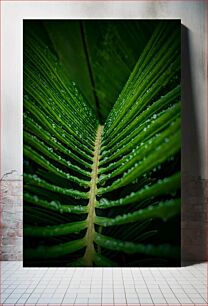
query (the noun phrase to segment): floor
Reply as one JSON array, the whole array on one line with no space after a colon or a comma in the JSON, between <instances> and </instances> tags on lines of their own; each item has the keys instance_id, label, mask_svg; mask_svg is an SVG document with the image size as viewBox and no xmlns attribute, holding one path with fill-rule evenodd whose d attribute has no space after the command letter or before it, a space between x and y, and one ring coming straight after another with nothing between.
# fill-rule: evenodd
<instances>
[{"instance_id":1,"label":"floor","mask_svg":"<svg viewBox=\"0 0 208 306\"><path fill-rule=\"evenodd\" d=\"M132 305L196 305L208 305L207 300L207 264L204 263L180 268L84 268L22 268L22 262L13 262L1 262L1 298L0 305L46 305Z\"/></svg>"}]
</instances>

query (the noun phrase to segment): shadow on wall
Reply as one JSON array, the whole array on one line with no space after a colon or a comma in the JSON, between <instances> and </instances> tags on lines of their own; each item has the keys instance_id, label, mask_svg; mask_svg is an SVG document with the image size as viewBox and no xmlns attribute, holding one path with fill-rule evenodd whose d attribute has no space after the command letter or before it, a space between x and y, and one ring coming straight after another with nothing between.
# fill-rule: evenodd
<instances>
[{"instance_id":1,"label":"shadow on wall","mask_svg":"<svg viewBox=\"0 0 208 306\"><path fill-rule=\"evenodd\" d=\"M196 116L196 112L198 103L204 103L204 101L196 101L196 96L193 91L193 72L191 69L190 44L189 29L182 25L181 34L181 62L182 99L182 208L181 231L181 254L182 266L207 260L207 229L206 217L207 205L205 195L205 193L207 182L200 177L200 170L202 163L202 156L199 145L199 133L198 124Z\"/></svg>"}]
</instances>

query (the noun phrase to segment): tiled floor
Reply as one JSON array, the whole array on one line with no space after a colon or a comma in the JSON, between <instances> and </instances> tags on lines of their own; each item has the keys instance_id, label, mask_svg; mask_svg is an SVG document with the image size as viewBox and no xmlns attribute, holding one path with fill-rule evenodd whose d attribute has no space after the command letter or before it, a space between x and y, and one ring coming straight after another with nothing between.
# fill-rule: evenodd
<instances>
[{"instance_id":1,"label":"tiled floor","mask_svg":"<svg viewBox=\"0 0 208 306\"><path fill-rule=\"evenodd\" d=\"M18 304L33 305L37 304L46 305L113 305L163 305L207 305L207 264L200 264L179 268L93 268L22 268L22 262L1 262L1 298L0 305L11 305Z\"/></svg>"}]
</instances>

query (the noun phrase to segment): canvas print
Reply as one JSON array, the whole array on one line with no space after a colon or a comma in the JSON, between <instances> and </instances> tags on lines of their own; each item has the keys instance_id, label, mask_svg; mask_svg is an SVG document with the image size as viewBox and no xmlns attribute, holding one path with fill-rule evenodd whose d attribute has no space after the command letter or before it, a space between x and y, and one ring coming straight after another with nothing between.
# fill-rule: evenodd
<instances>
[{"instance_id":1,"label":"canvas print","mask_svg":"<svg viewBox=\"0 0 208 306\"><path fill-rule=\"evenodd\" d=\"M180 63L181 25L180 20L24 20L24 76L23 83L24 97L23 101L24 155L24 224L23 263L25 267L162 267L180 266L181 194L181 181L180 177L181 161L181 110Z\"/></svg>"}]
</instances>

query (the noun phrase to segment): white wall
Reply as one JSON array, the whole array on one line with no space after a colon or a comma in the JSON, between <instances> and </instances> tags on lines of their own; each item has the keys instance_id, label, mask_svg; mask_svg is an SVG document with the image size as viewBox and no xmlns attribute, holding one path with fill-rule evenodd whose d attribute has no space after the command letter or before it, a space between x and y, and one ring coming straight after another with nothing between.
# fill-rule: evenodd
<instances>
[{"instance_id":1,"label":"white wall","mask_svg":"<svg viewBox=\"0 0 208 306\"><path fill-rule=\"evenodd\" d=\"M207 159L205 150L208 144L207 139L207 120L208 112L206 90L206 86L207 82L205 69L207 61L205 57L207 43L205 33L205 13L207 9L204 1L89 1L3 1L1 5L2 38L1 44L2 62L1 75L2 87L1 100L2 104L1 117L1 143L2 147L1 164L1 177L6 173L16 170L5 178L12 180L21 178L22 172L22 64L22 31L23 19L67 19L100 18L123 19L127 18L144 19L181 19L182 24L187 27L190 48L187 54L190 53L190 64L191 80L193 87L189 89L192 93L192 115L195 119L193 124L192 118L187 117L186 113L189 108L189 101L187 101L183 113L186 122L184 127L185 131L183 140L185 148L183 150L184 156L183 158L184 162L183 169L184 173L202 177L208 179L208 174ZM193 160L199 159L198 152L200 153L200 162L193 165ZM195 140L192 136L192 132L196 134L198 143L196 146ZM186 49L184 55L186 58ZM187 48L186 44L183 48Z\"/></svg>"}]
</instances>

